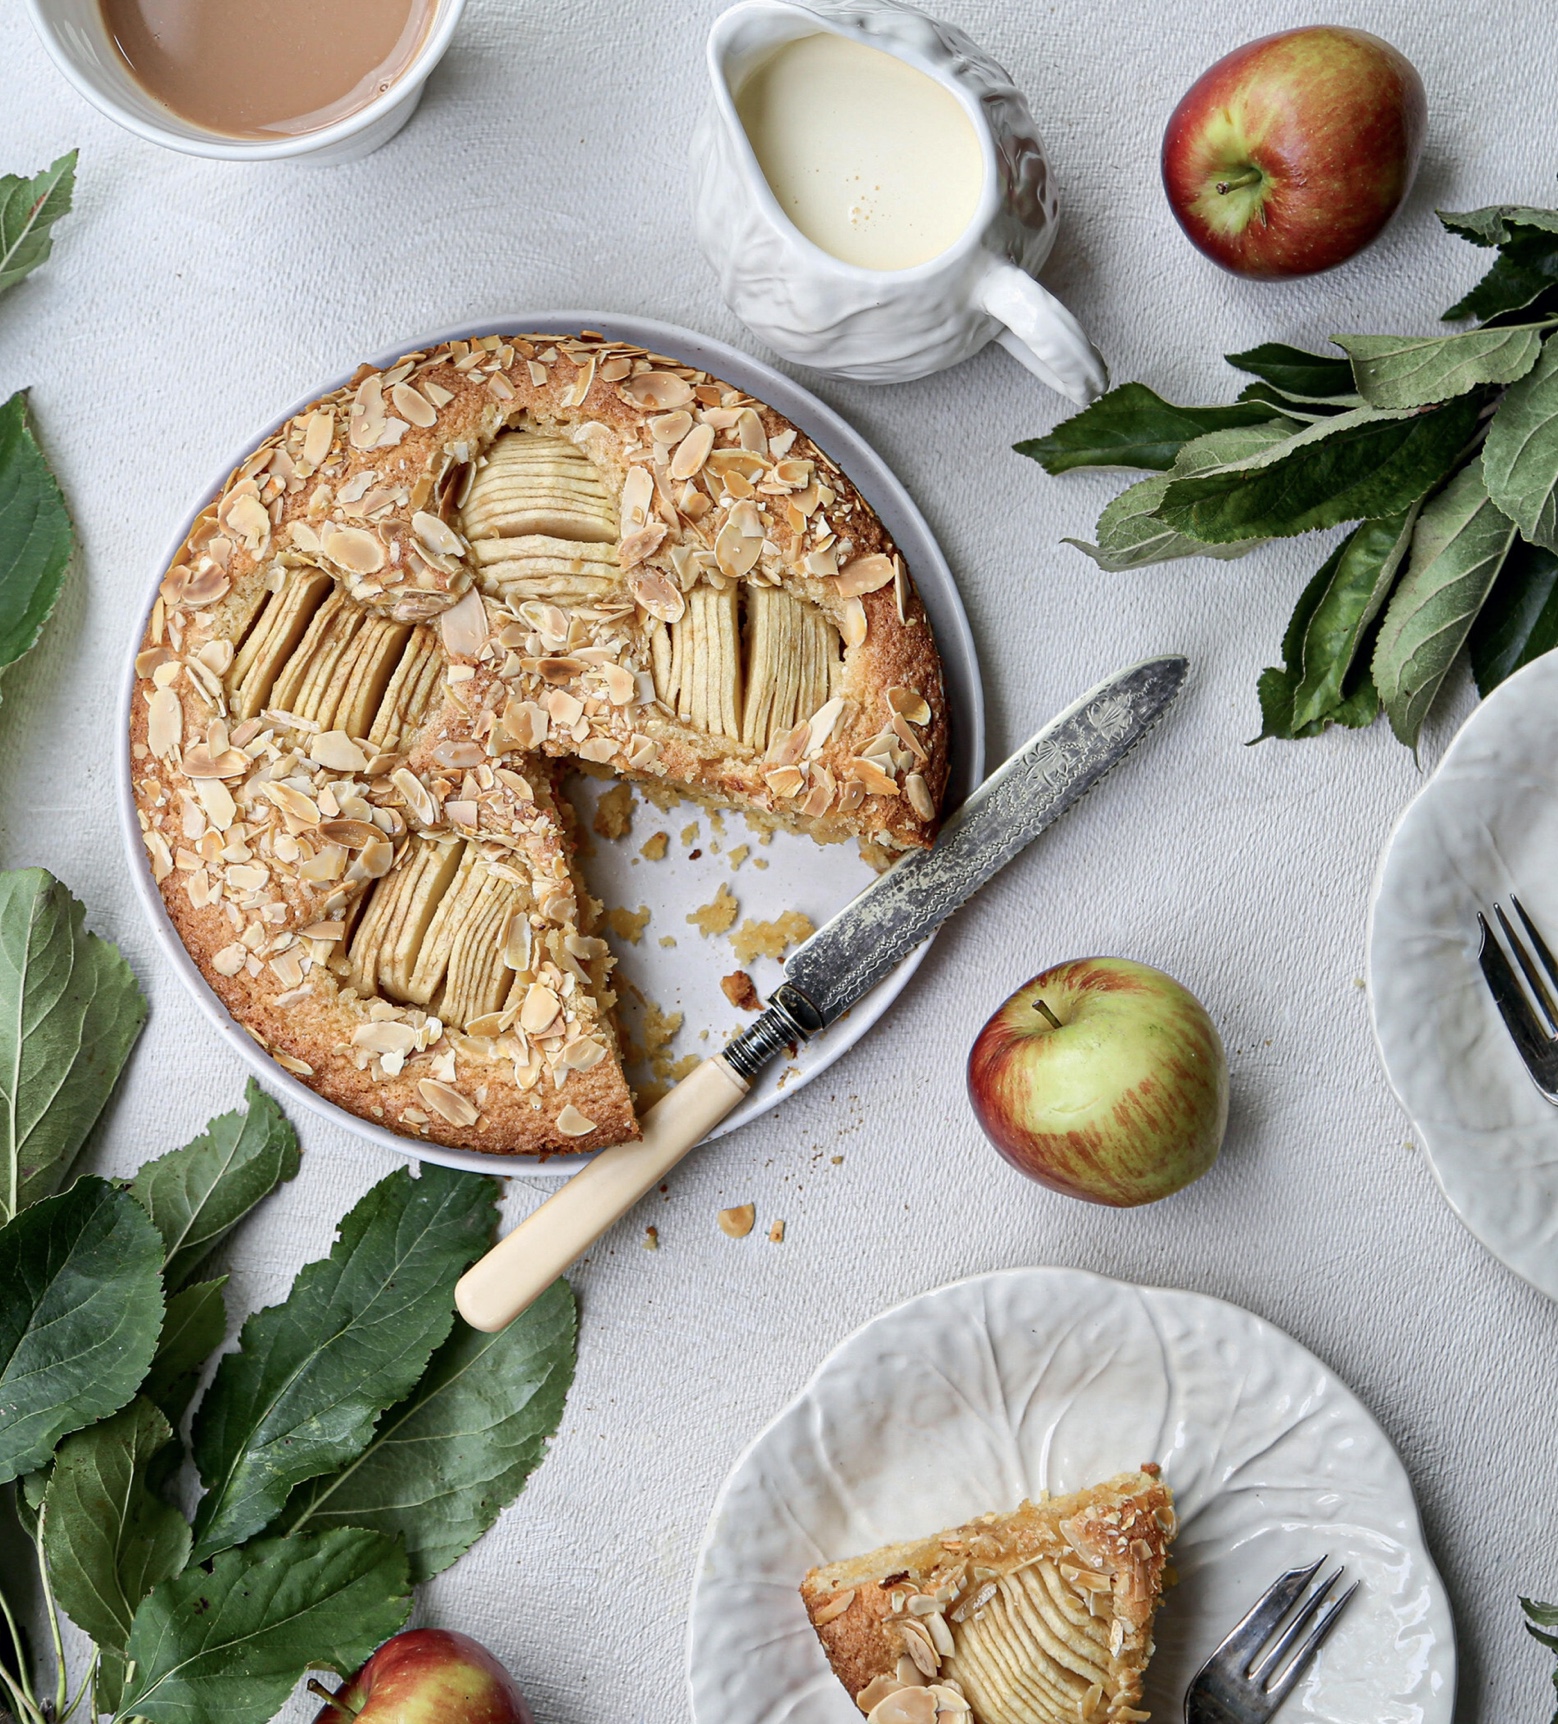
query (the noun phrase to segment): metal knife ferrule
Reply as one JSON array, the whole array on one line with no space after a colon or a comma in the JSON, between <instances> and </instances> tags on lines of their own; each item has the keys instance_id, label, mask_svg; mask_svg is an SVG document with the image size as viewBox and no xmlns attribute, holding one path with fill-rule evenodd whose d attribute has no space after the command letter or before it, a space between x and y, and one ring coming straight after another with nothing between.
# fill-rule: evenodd
<instances>
[{"instance_id":1,"label":"metal knife ferrule","mask_svg":"<svg viewBox=\"0 0 1558 1724\"><path fill-rule=\"evenodd\" d=\"M764 1066L791 1044L807 1041L825 1026L822 1016L800 990L785 982L774 993L762 1014L722 1050L723 1058L747 1082L753 1081Z\"/></svg>"}]
</instances>

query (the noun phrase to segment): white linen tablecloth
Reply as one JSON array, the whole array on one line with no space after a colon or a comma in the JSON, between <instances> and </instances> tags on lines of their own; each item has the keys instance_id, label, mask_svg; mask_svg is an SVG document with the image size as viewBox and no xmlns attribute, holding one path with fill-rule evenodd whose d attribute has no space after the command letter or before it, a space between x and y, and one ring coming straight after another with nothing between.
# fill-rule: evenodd
<instances>
[{"instance_id":1,"label":"white linen tablecloth","mask_svg":"<svg viewBox=\"0 0 1558 1724\"><path fill-rule=\"evenodd\" d=\"M1172 721L1116 779L1009 870L946 930L893 1013L830 1074L685 1168L575 1273L583 1317L580 1371L554 1453L492 1534L421 1595L418 1620L472 1632L509 1664L546 1724L641 1724L686 1716L682 1643L693 1562L714 1494L736 1454L842 1336L883 1307L949 1279L1004 1265L1063 1263L1230 1298L1284 1327L1330 1363L1376 1413L1410 1469L1460 1626L1460 1721L1545 1718L1550 1657L1522 1635L1515 1593L1558 1595L1552 1388L1558 1309L1501 1268L1450 1214L1377 1065L1361 980L1370 882L1390 827L1472 702L1460 672L1413 759L1385 731L1258 747L1254 684L1323 545L1308 538L1230 564L1196 561L1108 576L1058 539L1088 534L1115 478L1050 478L1009 448L1058 419L1063 405L996 348L956 370L888 390L805 379L874 441L925 510L959 578L983 657L993 762L1104 672L1159 649L1189 653L1195 680ZM367 161L337 169L211 164L157 151L103 120L55 74L17 3L0 10L0 170L32 172L79 143L79 196L48 264L0 302L0 394L24 385L79 526L82 552L41 648L6 678L0 720L0 865L47 864L126 952L152 1002L150 1022L90 1156L101 1171L126 1171L239 1101L244 1076L160 958L131 895L111 800L114 703L129 631L172 527L223 458L310 386L419 331L520 307L579 306L645 313L748 344L693 244L687 151L704 93L701 38L718 0L475 0L409 129ZM1179 235L1157 181L1158 138L1173 102L1208 63L1243 40L1316 18L1299 0L1188 6L939 0L939 8L1008 65L1039 116L1063 195L1063 229L1045 279L1086 322L1114 370L1183 400L1231 399L1238 382L1217 356L1271 337L1316 344L1333 331L1426 331L1489 260L1438 229L1433 208L1558 200L1558 40L1543 0L1345 0L1325 17L1382 32L1418 65L1429 91L1430 140L1411 204L1379 246L1340 272L1288 286L1235 282ZM1233 1117L1220 1165L1180 1197L1115 1214L1054 1195L1012 1173L980 1136L963 1094L963 1060L976 1029L1008 991L1050 961L1121 952L1166 967L1200 995L1224 1030L1233 1067ZM276 1300L390 1158L313 1117L299 1117L305 1166L230 1252L232 1313ZM752 1200L760 1226L739 1243L716 1229L718 1207ZM509 1215L532 1208L550 1181L512 1181Z\"/></svg>"}]
</instances>

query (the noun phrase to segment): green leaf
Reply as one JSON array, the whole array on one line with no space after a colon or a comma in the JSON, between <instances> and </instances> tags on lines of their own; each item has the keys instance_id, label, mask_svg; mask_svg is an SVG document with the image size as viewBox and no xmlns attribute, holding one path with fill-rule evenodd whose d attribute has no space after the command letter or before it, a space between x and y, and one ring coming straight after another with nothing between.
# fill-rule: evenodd
<instances>
[{"instance_id":1,"label":"green leaf","mask_svg":"<svg viewBox=\"0 0 1558 1724\"><path fill-rule=\"evenodd\" d=\"M1170 474L1139 481L1110 501L1099 518L1097 545L1074 539L1064 540L1082 550L1104 569L1116 572L1189 556L1206 556L1223 559L1242 557L1265 541L1255 539L1212 547L1168 528L1157 515L1169 481L1176 475L1251 456L1291 435L1291 421L1266 421L1257 425L1211 432L1191 440L1181 449Z\"/></svg>"},{"instance_id":2,"label":"green leaf","mask_svg":"<svg viewBox=\"0 0 1558 1724\"><path fill-rule=\"evenodd\" d=\"M281 1707L306 1668L327 1668L347 1676L407 1621L411 1606L405 1554L391 1537L366 1529L340 1528L313 1535L262 1540L218 1556L209 1574L194 1567L155 1588L137 1610L127 1652L135 1671L117 1717L146 1719L151 1724L265 1724Z\"/></svg>"},{"instance_id":3,"label":"green leaf","mask_svg":"<svg viewBox=\"0 0 1558 1724\"><path fill-rule=\"evenodd\" d=\"M1545 348L1533 371L1507 391L1491 421L1483 448L1482 467L1490 496L1530 541L1558 551L1558 345Z\"/></svg>"},{"instance_id":4,"label":"green leaf","mask_svg":"<svg viewBox=\"0 0 1558 1724\"><path fill-rule=\"evenodd\" d=\"M71 208L77 152L73 149L31 179L13 175L0 176L0 292L15 284L50 255L53 224Z\"/></svg>"},{"instance_id":5,"label":"green leaf","mask_svg":"<svg viewBox=\"0 0 1558 1724\"><path fill-rule=\"evenodd\" d=\"M1421 407L1445 401L1484 385L1512 384L1531 370L1541 352L1543 335L1549 324L1526 324L1434 337L1339 335L1332 339L1349 354L1359 392L1370 405L1387 410Z\"/></svg>"},{"instance_id":6,"label":"green leaf","mask_svg":"<svg viewBox=\"0 0 1558 1724\"><path fill-rule=\"evenodd\" d=\"M41 1201L0 1227L0 1484L44 1464L60 1438L124 1407L139 1386L153 1357L163 1312L160 1239L133 1197L98 1178L86 1176L64 1194Z\"/></svg>"},{"instance_id":7,"label":"green leaf","mask_svg":"<svg viewBox=\"0 0 1558 1724\"><path fill-rule=\"evenodd\" d=\"M1257 424L1269 417L1268 411L1243 405L1187 407L1169 403L1143 384L1130 382L1107 393L1084 410L1059 424L1048 435L1016 443L1013 447L1054 474L1081 467L1115 467L1167 470L1185 443L1208 432Z\"/></svg>"},{"instance_id":8,"label":"green leaf","mask_svg":"<svg viewBox=\"0 0 1558 1724\"><path fill-rule=\"evenodd\" d=\"M1443 226L1450 232L1478 246L1489 247L1506 244L1524 231L1544 231L1558 234L1558 210L1516 205L1485 206L1470 212L1436 211Z\"/></svg>"},{"instance_id":9,"label":"green leaf","mask_svg":"<svg viewBox=\"0 0 1558 1724\"><path fill-rule=\"evenodd\" d=\"M1526 1616L1540 1625L1558 1628L1558 1604L1537 1601L1521 1596L1519 1601Z\"/></svg>"},{"instance_id":10,"label":"green leaf","mask_svg":"<svg viewBox=\"0 0 1558 1724\"><path fill-rule=\"evenodd\" d=\"M169 1297L156 1353L140 1393L159 1408L171 1425L177 1427L187 1408L203 1364L220 1345L226 1333L226 1313L222 1293L227 1277L186 1286Z\"/></svg>"},{"instance_id":11,"label":"green leaf","mask_svg":"<svg viewBox=\"0 0 1558 1724\"><path fill-rule=\"evenodd\" d=\"M211 1119L204 1132L188 1144L141 1166L130 1187L164 1237L166 1253L165 1284L170 1291L182 1285L238 1221L281 1183L295 1177L299 1163L298 1137L277 1104L250 1078L245 1093L247 1111L235 1111Z\"/></svg>"},{"instance_id":12,"label":"green leaf","mask_svg":"<svg viewBox=\"0 0 1558 1724\"><path fill-rule=\"evenodd\" d=\"M1514 538L1515 526L1490 500L1479 462L1471 461L1423 508L1414 528L1408 568L1390 601L1375 649L1372 673L1395 735L1407 746L1415 747L1427 711L1489 591Z\"/></svg>"},{"instance_id":13,"label":"green leaf","mask_svg":"<svg viewBox=\"0 0 1558 1724\"><path fill-rule=\"evenodd\" d=\"M1304 587L1287 627L1282 644L1283 666L1266 668L1258 678L1257 693L1262 716L1262 730L1255 742L1271 738L1289 740L1316 737L1333 722L1353 729L1372 723L1378 712L1378 698L1366 669L1355 677L1355 686L1336 704L1317 717L1301 725L1294 724L1295 698L1303 678L1304 639L1334 578L1335 553Z\"/></svg>"},{"instance_id":14,"label":"green leaf","mask_svg":"<svg viewBox=\"0 0 1558 1724\"><path fill-rule=\"evenodd\" d=\"M1504 246L1488 272L1465 296L1441 315L1444 322L1475 318L1485 322L1517 312L1526 311L1540 303L1548 310L1547 298L1558 285L1558 237L1543 233L1531 233Z\"/></svg>"},{"instance_id":15,"label":"green leaf","mask_svg":"<svg viewBox=\"0 0 1558 1724\"><path fill-rule=\"evenodd\" d=\"M1300 679L1294 691L1293 722L1300 730L1321 720L1344 703L1344 687L1366 631L1380 614L1410 546L1416 509L1382 520L1364 522L1339 544L1321 571L1326 578L1304 633L1299 663Z\"/></svg>"},{"instance_id":16,"label":"green leaf","mask_svg":"<svg viewBox=\"0 0 1558 1724\"><path fill-rule=\"evenodd\" d=\"M1242 389L1238 398L1242 402L1259 402L1288 418L1308 422L1323 420L1366 404L1357 391L1322 399L1290 396L1265 381L1256 381Z\"/></svg>"},{"instance_id":17,"label":"green leaf","mask_svg":"<svg viewBox=\"0 0 1558 1724\"><path fill-rule=\"evenodd\" d=\"M237 1351L224 1357L199 1409L194 1430L194 1454L206 1492L195 1521L198 1560L262 1530L282 1508L294 1486L351 1460L366 1448L380 1412L409 1394L453 1324L453 1283L486 1245L495 1223L496 1182L489 1178L426 1165L415 1180L402 1168L373 1187L345 1217L330 1256L302 1268L286 1301L248 1318Z\"/></svg>"},{"instance_id":18,"label":"green leaf","mask_svg":"<svg viewBox=\"0 0 1558 1724\"><path fill-rule=\"evenodd\" d=\"M139 1396L117 1415L65 1439L56 1458L44 1506L44 1546L55 1597L77 1626L101 1646L124 1648L136 1608L155 1585L181 1572L190 1550L190 1528L179 1511L153 1494L147 1474L173 1440L171 1426L154 1405Z\"/></svg>"},{"instance_id":19,"label":"green leaf","mask_svg":"<svg viewBox=\"0 0 1558 1724\"><path fill-rule=\"evenodd\" d=\"M1468 638L1468 651L1478 692L1483 697L1515 671L1558 646L1558 554L1517 537L1488 596L1474 622Z\"/></svg>"},{"instance_id":20,"label":"green leaf","mask_svg":"<svg viewBox=\"0 0 1558 1724\"><path fill-rule=\"evenodd\" d=\"M1163 522L1188 536L1210 543L1292 535L1353 520L1381 517L1406 510L1443 479L1463 455L1480 411L1480 397L1470 394L1435 410L1390 415L1371 408L1358 409L1304 428L1252 458L1170 481L1158 513Z\"/></svg>"},{"instance_id":21,"label":"green leaf","mask_svg":"<svg viewBox=\"0 0 1558 1724\"><path fill-rule=\"evenodd\" d=\"M29 424L25 392L17 391L0 408L0 672L21 658L36 642L57 601L72 551L73 533L63 496Z\"/></svg>"},{"instance_id":22,"label":"green leaf","mask_svg":"<svg viewBox=\"0 0 1558 1724\"><path fill-rule=\"evenodd\" d=\"M372 1527L404 1537L413 1582L423 1582L450 1565L480 1537L519 1493L559 1424L574 1370L577 1317L569 1284L560 1279L509 1327L489 1335L459 1322L411 1396L384 1416L374 1440L357 1460L335 1475L300 1488L287 1510L294 1529L346 1524Z\"/></svg>"},{"instance_id":23,"label":"green leaf","mask_svg":"<svg viewBox=\"0 0 1558 1724\"><path fill-rule=\"evenodd\" d=\"M83 909L63 885L41 868L0 873L0 1222L54 1188L65 1175L112 1090L145 1017L145 1002L128 967L114 946L83 928Z\"/></svg>"},{"instance_id":24,"label":"green leaf","mask_svg":"<svg viewBox=\"0 0 1558 1724\"><path fill-rule=\"evenodd\" d=\"M1355 387L1352 370L1347 360L1313 353L1280 343L1266 343L1245 352L1225 356L1226 362L1235 368L1258 377L1284 394L1311 400L1350 395Z\"/></svg>"}]
</instances>

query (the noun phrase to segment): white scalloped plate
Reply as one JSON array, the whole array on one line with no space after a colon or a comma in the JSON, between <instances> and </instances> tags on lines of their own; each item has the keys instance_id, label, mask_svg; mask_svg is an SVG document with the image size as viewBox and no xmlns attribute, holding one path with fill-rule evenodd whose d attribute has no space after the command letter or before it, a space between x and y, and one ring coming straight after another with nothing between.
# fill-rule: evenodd
<instances>
[{"instance_id":1,"label":"white scalloped plate","mask_svg":"<svg viewBox=\"0 0 1558 1724\"><path fill-rule=\"evenodd\" d=\"M1434 775L1401 817L1381 861L1370 918L1368 976L1374 1030L1386 1072L1452 1208L1484 1246L1549 1297L1558 1298L1558 1112L1536 1092L1494 1006L1479 971L1476 914L1513 892L1554 944L1558 929L1558 654L1548 654L1513 675L1474 711L1451 744Z\"/></svg>"},{"instance_id":2,"label":"white scalloped plate","mask_svg":"<svg viewBox=\"0 0 1558 1724\"><path fill-rule=\"evenodd\" d=\"M861 1714L830 1672L796 1591L807 1568L1013 1506L1044 1488L1058 1495L1155 1459L1175 1492L1182 1522L1172 1558L1180 1576L1161 1609L1146 1699L1158 1721L1176 1720L1190 1675L1280 1572L1328 1552L1364 1583L1325 1649L1282 1710L1281 1724L1450 1724L1455 1692L1454 1630L1445 1592L1427 1550L1406 1471L1374 1419L1326 1367L1288 1336L1240 1308L1203 1295L1129 1285L1080 1271L1041 1267L983 1275L924 1294L866 1324L830 1355L801 1394L748 1448L725 1483L706 1536L691 1603L687 1667L695 1724L856 1724Z\"/></svg>"},{"instance_id":3,"label":"white scalloped plate","mask_svg":"<svg viewBox=\"0 0 1558 1724\"><path fill-rule=\"evenodd\" d=\"M684 1027L672 1054L705 1054L751 1020L728 1005L718 981L738 963L727 941L703 938L685 919L727 882L753 920L796 909L820 926L875 877L851 847L822 847L797 834L779 833L750 860L731 872L728 851L751 837L739 815L725 815L723 835L706 812L688 804L665 816L641 800L632 838L619 846L601 842L582 868L594 892L610 905L650 909L648 930L637 944L613 940L623 978L664 1011L683 1013ZM950 774L945 809L955 808L984 777L983 691L972 636L951 570L919 509L882 459L846 421L790 377L719 340L650 319L609 313L563 310L500 315L400 344L372 361L387 369L400 354L479 334L594 330L700 366L771 405L797 425L839 464L884 523L911 570L935 633L952 721ZM126 721L120 725L118 803L131 878L163 952L229 1047L274 1091L393 1152L476 1172L568 1175L589 1158L513 1156L458 1150L406 1138L334 1106L271 1060L228 1013L178 939L147 868L136 814ZM868 1031L892 1003L924 957L927 941L835 1025L759 1076L746 1100L710 1135L715 1138L750 1121L824 1071ZM346 383L344 375L324 383L265 428L221 469L173 538L159 571L170 564L206 501L250 450L314 399ZM655 829L671 833L671 860L644 864L636 850ZM760 957L748 966L763 998L783 979L780 963ZM127 714L134 695L133 644L128 644L119 712ZM129 641L139 643L157 587L153 578ZM583 809L588 817L600 786L581 779ZM684 845L677 842L684 826L695 824L699 834ZM638 1032L637 1007L626 1013L629 1033Z\"/></svg>"}]
</instances>

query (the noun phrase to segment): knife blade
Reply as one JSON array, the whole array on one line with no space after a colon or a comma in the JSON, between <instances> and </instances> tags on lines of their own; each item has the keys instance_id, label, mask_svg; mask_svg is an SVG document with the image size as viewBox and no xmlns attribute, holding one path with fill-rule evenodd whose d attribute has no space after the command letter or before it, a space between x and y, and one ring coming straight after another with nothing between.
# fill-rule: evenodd
<instances>
[{"instance_id":1,"label":"knife blade","mask_svg":"<svg viewBox=\"0 0 1558 1724\"><path fill-rule=\"evenodd\" d=\"M978 788L944 826L933 848L909 855L865 889L792 954L785 966L786 981L771 995L769 1010L723 1051L725 1057L748 1081L782 1045L817 1034L870 991L986 882L1123 760L1180 694L1189 662L1176 655L1139 662L1100 683L1041 729Z\"/></svg>"},{"instance_id":2,"label":"knife blade","mask_svg":"<svg viewBox=\"0 0 1558 1724\"><path fill-rule=\"evenodd\" d=\"M784 980L754 1023L675 1087L642 1118L640 1140L606 1148L465 1273L456 1287L456 1305L471 1326L492 1332L513 1320L743 1100L756 1073L781 1051L820 1032L882 979L1005 864L1119 764L1177 697L1189 669L1185 658L1164 656L1132 666L1095 687L1037 733L948 819L932 849L908 856L857 896L791 956Z\"/></svg>"}]
</instances>

